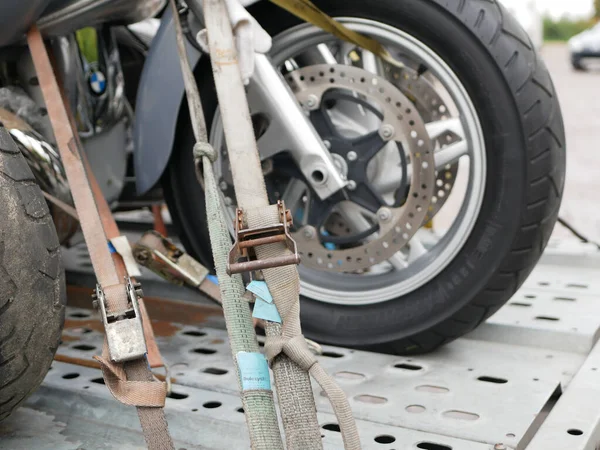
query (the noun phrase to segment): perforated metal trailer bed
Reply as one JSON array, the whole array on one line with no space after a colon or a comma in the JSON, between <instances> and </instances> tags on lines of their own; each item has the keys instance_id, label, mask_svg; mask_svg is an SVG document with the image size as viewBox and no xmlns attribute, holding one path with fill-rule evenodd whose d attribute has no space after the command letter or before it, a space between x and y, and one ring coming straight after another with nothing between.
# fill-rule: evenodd
<instances>
[{"instance_id":1,"label":"perforated metal trailer bed","mask_svg":"<svg viewBox=\"0 0 600 450\"><path fill-rule=\"evenodd\" d=\"M547 250L540 264L510 302L476 331L429 355L407 358L325 346L321 360L326 370L334 375L350 397L365 449L486 450L520 449L535 450L596 450L600 442L600 346L597 341L600 330L600 279L596 271L600 264L600 253L594 246L555 241ZM100 351L102 343L101 324L92 311L77 306L89 306L89 289L84 286L93 280L84 246L67 251L70 306L63 338L57 357L42 387L13 416L0 424L0 447L8 449L52 449L143 448L143 441L135 411L114 401L103 385L100 372L91 356ZM171 430L178 449L206 448L223 449L250 448L224 326L218 309L198 302L195 293L164 284L149 274L144 284L151 316L162 318L154 322L164 357L170 365L174 385L166 409ZM325 448L342 449L341 438L327 399L315 391Z\"/></svg>"}]
</instances>

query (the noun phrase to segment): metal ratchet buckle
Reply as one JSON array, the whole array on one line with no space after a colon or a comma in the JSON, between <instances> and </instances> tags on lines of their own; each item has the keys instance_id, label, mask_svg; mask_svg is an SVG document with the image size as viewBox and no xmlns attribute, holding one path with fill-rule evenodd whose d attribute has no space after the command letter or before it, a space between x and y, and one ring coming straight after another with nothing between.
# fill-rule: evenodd
<instances>
[{"instance_id":1,"label":"metal ratchet buckle","mask_svg":"<svg viewBox=\"0 0 600 450\"><path fill-rule=\"evenodd\" d=\"M269 226L254 228L244 228L244 221L243 212L239 207L236 211L235 230L235 241L229 253L227 271L229 275L301 263L296 243L289 233L289 228L292 224L292 217L290 211L285 209L283 201L277 201L280 222ZM263 245L271 244L278 242L284 242L293 254L284 256L264 259L257 259L254 248ZM245 262L237 262L242 258L247 258Z\"/></svg>"},{"instance_id":2,"label":"metal ratchet buckle","mask_svg":"<svg viewBox=\"0 0 600 450\"><path fill-rule=\"evenodd\" d=\"M140 285L134 285L129 277L125 277L128 302L128 309L117 313L107 313L106 306L106 297L102 288L98 283L93 298L95 307L99 308L105 331L108 347L110 359L114 362L118 363L137 359L143 357L147 353L147 349L144 335L142 321L138 304L138 295L141 295Z\"/></svg>"},{"instance_id":3,"label":"metal ratchet buckle","mask_svg":"<svg viewBox=\"0 0 600 450\"><path fill-rule=\"evenodd\" d=\"M210 271L193 258L180 249L167 238L155 231L148 231L142 237L133 247L133 253L136 260L139 264L149 269L163 278L170 282L178 285L187 284L197 288L204 280Z\"/></svg>"}]
</instances>

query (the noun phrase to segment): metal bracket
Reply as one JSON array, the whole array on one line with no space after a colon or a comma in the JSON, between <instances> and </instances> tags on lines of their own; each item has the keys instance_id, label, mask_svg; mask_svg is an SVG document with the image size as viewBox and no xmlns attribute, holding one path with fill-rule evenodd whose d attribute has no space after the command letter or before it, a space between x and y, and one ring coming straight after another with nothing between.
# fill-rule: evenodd
<instances>
[{"instance_id":1,"label":"metal bracket","mask_svg":"<svg viewBox=\"0 0 600 450\"><path fill-rule=\"evenodd\" d=\"M93 296L94 300L94 306L100 310L102 320L105 330L110 359L114 362L123 362L138 359L142 357L147 353L147 349L144 335L142 321L138 304L138 292L141 293L140 285L134 285L129 277L125 277L126 284L125 285L128 301L128 309L117 313L108 313L106 307L106 298L102 287L98 284Z\"/></svg>"},{"instance_id":2,"label":"metal bracket","mask_svg":"<svg viewBox=\"0 0 600 450\"><path fill-rule=\"evenodd\" d=\"M188 284L195 288L199 287L209 273L209 270L189 255L180 249L167 238L155 231L148 231L142 237L133 247L133 253L136 260L139 264L149 269L171 283L179 285Z\"/></svg>"},{"instance_id":3,"label":"metal bracket","mask_svg":"<svg viewBox=\"0 0 600 450\"><path fill-rule=\"evenodd\" d=\"M285 209L283 201L279 200L277 204L279 212L279 223L268 226L255 228L244 228L244 221L243 212L239 207L236 211L235 230L235 241L229 253L227 271L229 275L300 263L300 258L295 240L290 235L289 228L292 224L292 217L290 211ZM253 248L263 245L270 244L283 241L292 254L278 257L263 259L257 259ZM237 262L242 258L246 258L245 262Z\"/></svg>"}]
</instances>

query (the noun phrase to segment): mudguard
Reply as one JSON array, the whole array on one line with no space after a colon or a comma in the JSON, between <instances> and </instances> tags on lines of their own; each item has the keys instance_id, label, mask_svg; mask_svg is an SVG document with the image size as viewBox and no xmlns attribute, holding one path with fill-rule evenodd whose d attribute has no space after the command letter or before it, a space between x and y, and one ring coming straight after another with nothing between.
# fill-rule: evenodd
<instances>
[{"instance_id":1,"label":"mudguard","mask_svg":"<svg viewBox=\"0 0 600 450\"><path fill-rule=\"evenodd\" d=\"M181 106L185 93L182 75L178 58L172 14L171 8L167 8L161 19L161 24L149 50L140 81L136 103L136 117L134 131L135 148L134 157L137 193L142 195L151 189L160 179L169 161L173 148ZM186 41L186 47L191 66L196 67L202 55ZM243 6L249 6L261 0L241 0Z\"/></svg>"},{"instance_id":2,"label":"mudguard","mask_svg":"<svg viewBox=\"0 0 600 450\"><path fill-rule=\"evenodd\" d=\"M142 195L152 188L160 179L167 165L171 155L181 106L185 93L183 80L177 51L172 13L171 9L167 8L163 15L159 29L152 42L141 76L136 103L136 117L134 129L134 158L137 193ZM187 42L187 53L192 67L196 66L202 55Z\"/></svg>"},{"instance_id":3,"label":"mudguard","mask_svg":"<svg viewBox=\"0 0 600 450\"><path fill-rule=\"evenodd\" d=\"M28 28L40 17L50 2L50 0L30 0L26 1L12 0L0 0L0 47L8 45L23 37Z\"/></svg>"}]
</instances>

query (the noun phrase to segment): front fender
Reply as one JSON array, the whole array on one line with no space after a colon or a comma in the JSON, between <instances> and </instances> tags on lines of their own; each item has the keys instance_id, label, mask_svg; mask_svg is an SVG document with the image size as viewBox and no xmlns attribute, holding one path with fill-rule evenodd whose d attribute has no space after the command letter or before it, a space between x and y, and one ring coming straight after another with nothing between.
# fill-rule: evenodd
<instances>
[{"instance_id":1,"label":"front fender","mask_svg":"<svg viewBox=\"0 0 600 450\"><path fill-rule=\"evenodd\" d=\"M174 144L177 125L185 91L175 39L175 31L171 9L167 8L162 16L160 28L153 40L145 62L138 90L136 104L136 116L134 130L134 142L135 146L134 159L137 193L142 195L151 189L160 179L170 159ZM192 67L196 67L202 55L186 41L188 57ZM244 6L248 6L260 0L243 0Z\"/></svg>"},{"instance_id":2,"label":"front fender","mask_svg":"<svg viewBox=\"0 0 600 450\"><path fill-rule=\"evenodd\" d=\"M173 148L178 119L185 91L175 38L175 31L171 9L167 8L163 15L159 29L153 40L144 65L138 90L135 111L134 142L135 146L134 159L137 193L142 195L152 188L160 179L169 161ZM188 57L192 67L196 66L201 56L199 52L186 42Z\"/></svg>"}]
</instances>

